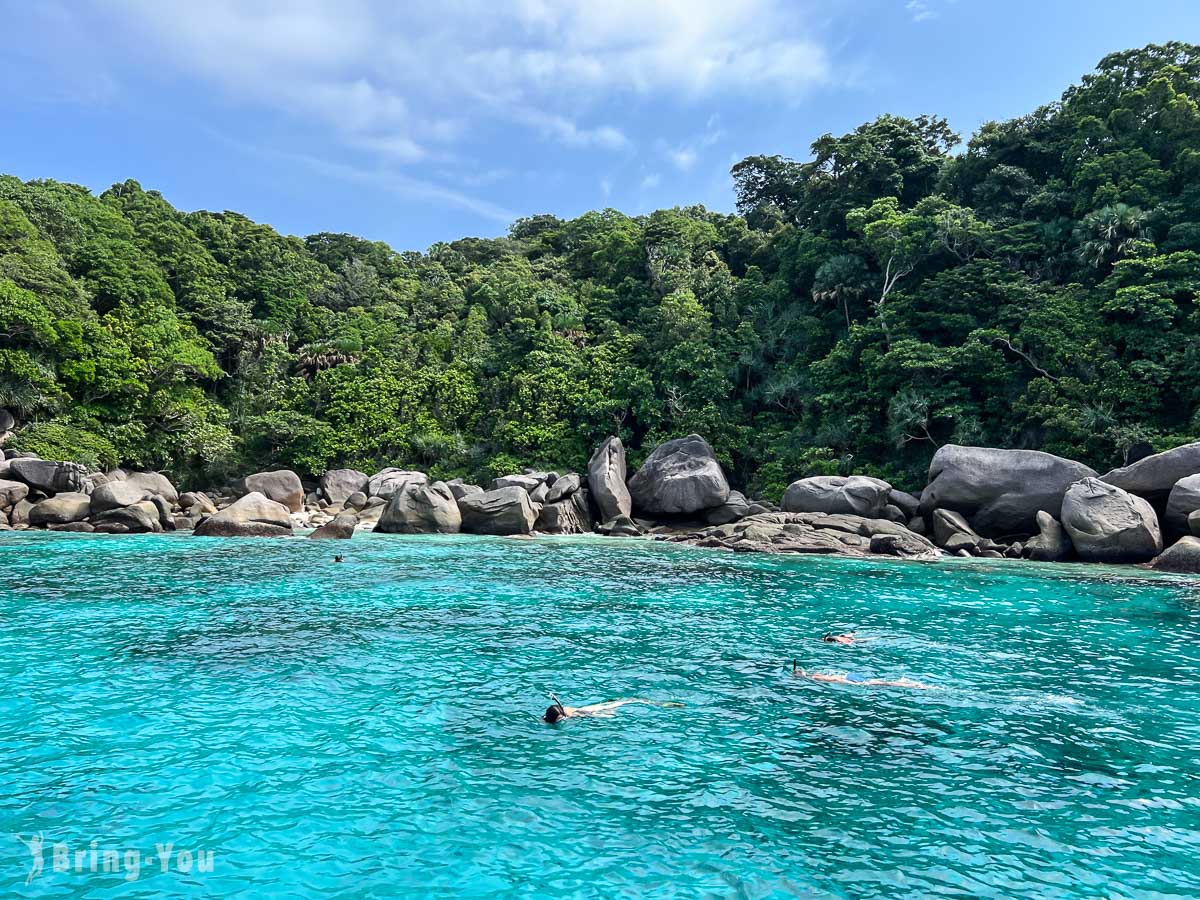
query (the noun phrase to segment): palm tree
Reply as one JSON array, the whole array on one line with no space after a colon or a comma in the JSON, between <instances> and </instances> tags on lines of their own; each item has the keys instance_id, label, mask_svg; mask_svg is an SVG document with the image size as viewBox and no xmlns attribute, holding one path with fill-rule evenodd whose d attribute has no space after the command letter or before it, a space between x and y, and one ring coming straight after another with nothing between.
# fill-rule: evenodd
<instances>
[{"instance_id":1,"label":"palm tree","mask_svg":"<svg viewBox=\"0 0 1200 900\"><path fill-rule=\"evenodd\" d=\"M1145 236L1146 213L1122 202L1092 211L1076 226L1075 235L1079 245L1077 252L1081 260L1098 270L1108 267L1131 252L1135 244Z\"/></svg>"},{"instance_id":2,"label":"palm tree","mask_svg":"<svg viewBox=\"0 0 1200 900\"><path fill-rule=\"evenodd\" d=\"M868 288L869 272L865 262L858 256L846 254L832 257L823 264L815 273L812 295L815 302L835 301L843 309L847 330L851 327L851 322L848 306L850 300L864 295Z\"/></svg>"}]
</instances>

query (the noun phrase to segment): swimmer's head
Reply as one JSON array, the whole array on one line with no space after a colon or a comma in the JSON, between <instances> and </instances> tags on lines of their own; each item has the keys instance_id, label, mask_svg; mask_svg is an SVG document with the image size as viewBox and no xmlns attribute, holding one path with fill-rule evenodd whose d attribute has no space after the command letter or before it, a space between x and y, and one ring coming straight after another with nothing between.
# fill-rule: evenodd
<instances>
[{"instance_id":1,"label":"swimmer's head","mask_svg":"<svg viewBox=\"0 0 1200 900\"><path fill-rule=\"evenodd\" d=\"M543 721L552 724L556 722L563 717L563 712L558 704L553 704L548 707L543 717Z\"/></svg>"},{"instance_id":2,"label":"swimmer's head","mask_svg":"<svg viewBox=\"0 0 1200 900\"><path fill-rule=\"evenodd\" d=\"M825 642L831 643L835 642L834 636L831 632L827 632L822 639Z\"/></svg>"}]
</instances>

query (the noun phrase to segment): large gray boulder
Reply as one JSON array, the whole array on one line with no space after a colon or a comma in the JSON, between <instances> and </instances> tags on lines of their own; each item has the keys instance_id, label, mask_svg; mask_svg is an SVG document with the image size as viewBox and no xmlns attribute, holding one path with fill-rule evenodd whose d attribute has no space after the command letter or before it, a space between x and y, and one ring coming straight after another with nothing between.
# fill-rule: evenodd
<instances>
[{"instance_id":1,"label":"large gray boulder","mask_svg":"<svg viewBox=\"0 0 1200 900\"><path fill-rule=\"evenodd\" d=\"M152 494L160 496L172 503L176 503L179 498L178 491L167 477L157 472L133 472L126 474L125 479L116 479L142 488Z\"/></svg>"},{"instance_id":2,"label":"large gray boulder","mask_svg":"<svg viewBox=\"0 0 1200 900\"><path fill-rule=\"evenodd\" d=\"M90 522L99 530L111 530L105 526L121 526L112 530L118 533L147 533L160 532L164 530L160 505L152 500L146 499L118 508L112 508L91 517ZM175 529L173 519L171 530ZM165 499L160 498L165 503Z\"/></svg>"},{"instance_id":3,"label":"large gray boulder","mask_svg":"<svg viewBox=\"0 0 1200 900\"><path fill-rule=\"evenodd\" d=\"M8 508L27 497L30 489L28 485L22 482L6 480L0 480L0 508Z\"/></svg>"},{"instance_id":4,"label":"large gray boulder","mask_svg":"<svg viewBox=\"0 0 1200 900\"><path fill-rule=\"evenodd\" d=\"M557 478L549 486L546 499L546 503L556 503L572 495L581 489L582 481L581 476L576 473L571 473Z\"/></svg>"},{"instance_id":5,"label":"large gray boulder","mask_svg":"<svg viewBox=\"0 0 1200 900\"><path fill-rule=\"evenodd\" d=\"M29 517L33 508L33 504L27 499L23 499L16 502L13 506L8 515L9 524L12 526L25 526L29 524Z\"/></svg>"},{"instance_id":6,"label":"large gray boulder","mask_svg":"<svg viewBox=\"0 0 1200 900\"><path fill-rule=\"evenodd\" d=\"M927 517L938 508L957 511L967 517L975 531L984 536L993 537L1035 533L1037 512L1043 510L1060 519L1063 496L1071 485L1084 478L1096 476L1096 472L1083 464L1038 451L999 449L945 445L935 453L929 471L929 481L921 496L920 513Z\"/></svg>"},{"instance_id":7,"label":"large gray boulder","mask_svg":"<svg viewBox=\"0 0 1200 900\"><path fill-rule=\"evenodd\" d=\"M322 525L309 534L309 539L352 539L358 520L354 513L343 513L338 515L330 521Z\"/></svg>"},{"instance_id":8,"label":"large gray boulder","mask_svg":"<svg viewBox=\"0 0 1200 900\"><path fill-rule=\"evenodd\" d=\"M540 511L530 500L528 492L523 487L512 486L463 497L457 501L462 520L461 529L470 533L496 535L525 534L532 531Z\"/></svg>"},{"instance_id":9,"label":"large gray boulder","mask_svg":"<svg viewBox=\"0 0 1200 900\"><path fill-rule=\"evenodd\" d=\"M533 475L519 474L512 474L494 478L489 486L489 490L496 490L508 487L520 487L531 493L542 484L543 480Z\"/></svg>"},{"instance_id":10,"label":"large gray boulder","mask_svg":"<svg viewBox=\"0 0 1200 900\"><path fill-rule=\"evenodd\" d=\"M462 517L456 500L449 486L445 482L438 481L431 484L411 484L392 495L373 530L382 533L420 534L425 533L458 533L462 527Z\"/></svg>"},{"instance_id":11,"label":"large gray boulder","mask_svg":"<svg viewBox=\"0 0 1200 900\"><path fill-rule=\"evenodd\" d=\"M1040 531L1024 543L1024 554L1029 558L1036 561L1055 562L1067 559L1072 549L1070 541L1060 522L1044 510L1038 512L1036 519Z\"/></svg>"},{"instance_id":12,"label":"large gray boulder","mask_svg":"<svg viewBox=\"0 0 1200 900\"><path fill-rule=\"evenodd\" d=\"M1193 536L1185 536L1152 561L1152 567L1157 570L1169 572L1193 574L1200 574L1200 538Z\"/></svg>"},{"instance_id":13,"label":"large gray boulder","mask_svg":"<svg viewBox=\"0 0 1200 900\"><path fill-rule=\"evenodd\" d=\"M711 525L719 525L731 523L749 515L750 506L743 493L732 489L724 505L707 510L704 514L704 521Z\"/></svg>"},{"instance_id":14,"label":"large gray boulder","mask_svg":"<svg viewBox=\"0 0 1200 900\"><path fill-rule=\"evenodd\" d=\"M590 494L600 513L602 521L607 522L619 516L632 516L632 502L626 482L627 472L625 450L619 437L613 436L605 440L596 450L589 461L587 478Z\"/></svg>"},{"instance_id":15,"label":"large gray boulder","mask_svg":"<svg viewBox=\"0 0 1200 900\"><path fill-rule=\"evenodd\" d=\"M814 512L855 515L878 519L888 503L892 488L887 482L874 478L862 476L815 476L794 481L786 490L780 507L786 512Z\"/></svg>"},{"instance_id":16,"label":"large gray boulder","mask_svg":"<svg viewBox=\"0 0 1200 900\"><path fill-rule=\"evenodd\" d=\"M1176 482L1169 493L1164 516L1166 526L1175 534L1188 534L1188 519L1192 512L1200 509L1200 473L1182 478Z\"/></svg>"},{"instance_id":17,"label":"large gray boulder","mask_svg":"<svg viewBox=\"0 0 1200 900\"><path fill-rule=\"evenodd\" d=\"M982 537L974 531L964 517L959 513L949 510L938 509L933 511L931 518L936 545L953 552L963 549L973 551L978 548L983 541Z\"/></svg>"},{"instance_id":18,"label":"large gray boulder","mask_svg":"<svg viewBox=\"0 0 1200 900\"><path fill-rule=\"evenodd\" d=\"M64 492L36 503L29 512L28 523L35 526L42 526L80 521L88 516L90 509L90 496L80 492Z\"/></svg>"},{"instance_id":19,"label":"large gray boulder","mask_svg":"<svg viewBox=\"0 0 1200 900\"><path fill-rule=\"evenodd\" d=\"M289 508L257 492L252 492L241 497L229 506L201 522L194 530L196 536L236 537L264 537L285 536L293 534Z\"/></svg>"},{"instance_id":20,"label":"large gray boulder","mask_svg":"<svg viewBox=\"0 0 1200 900\"><path fill-rule=\"evenodd\" d=\"M1102 480L1126 491L1151 500L1160 500L1168 496L1174 485L1181 479L1200 473L1200 442L1194 442L1146 457L1130 465L1112 470L1105 474Z\"/></svg>"},{"instance_id":21,"label":"large gray boulder","mask_svg":"<svg viewBox=\"0 0 1200 900\"><path fill-rule=\"evenodd\" d=\"M888 495L888 504L892 505L899 509L903 512L906 521L919 515L920 509L920 498L909 493L892 488Z\"/></svg>"},{"instance_id":22,"label":"large gray boulder","mask_svg":"<svg viewBox=\"0 0 1200 900\"><path fill-rule=\"evenodd\" d=\"M369 481L369 475L354 469L343 468L326 471L320 478L320 489L324 497L332 506L339 507L344 506L348 498L358 492L363 492Z\"/></svg>"},{"instance_id":23,"label":"large gray boulder","mask_svg":"<svg viewBox=\"0 0 1200 900\"><path fill-rule=\"evenodd\" d=\"M179 497L178 504L182 510L186 510L195 515L216 513L217 509L207 494L203 492L197 491L195 492L186 492Z\"/></svg>"},{"instance_id":24,"label":"large gray boulder","mask_svg":"<svg viewBox=\"0 0 1200 900\"><path fill-rule=\"evenodd\" d=\"M465 483L460 479L455 479L447 483L447 484L456 500L461 499L466 496L476 494L480 494L484 492L484 488L478 485Z\"/></svg>"},{"instance_id":25,"label":"large gray boulder","mask_svg":"<svg viewBox=\"0 0 1200 900\"><path fill-rule=\"evenodd\" d=\"M1149 561L1161 552L1163 544L1156 513L1146 500L1096 478L1089 477L1071 486L1065 494L1062 504L1062 522L1080 558L1086 561L1116 563L1135 563Z\"/></svg>"},{"instance_id":26,"label":"large gray boulder","mask_svg":"<svg viewBox=\"0 0 1200 900\"><path fill-rule=\"evenodd\" d=\"M686 437L665 442L655 449L627 485L635 510L644 515L653 516L688 515L723 505L729 496L730 488L712 449L706 440L695 433Z\"/></svg>"},{"instance_id":27,"label":"large gray boulder","mask_svg":"<svg viewBox=\"0 0 1200 900\"><path fill-rule=\"evenodd\" d=\"M150 492L134 483L127 481L113 481L98 485L91 494L91 514L94 516L111 510L129 506L152 496Z\"/></svg>"},{"instance_id":28,"label":"large gray boulder","mask_svg":"<svg viewBox=\"0 0 1200 900\"><path fill-rule=\"evenodd\" d=\"M369 478L364 492L370 497L381 497L387 501L393 494L410 484L424 484L428 482L428 478L424 473L392 467L388 467L376 473Z\"/></svg>"},{"instance_id":29,"label":"large gray boulder","mask_svg":"<svg viewBox=\"0 0 1200 900\"><path fill-rule=\"evenodd\" d=\"M578 534L589 533L594 530L588 500L584 491L574 491L558 501L546 504L542 507L535 524L535 530L549 534Z\"/></svg>"},{"instance_id":30,"label":"large gray boulder","mask_svg":"<svg viewBox=\"0 0 1200 900\"><path fill-rule=\"evenodd\" d=\"M30 458L14 458L8 468L8 475L45 494L72 493L82 493L87 469L73 462L60 462Z\"/></svg>"},{"instance_id":31,"label":"large gray boulder","mask_svg":"<svg viewBox=\"0 0 1200 900\"><path fill-rule=\"evenodd\" d=\"M1188 530L1191 535L1196 536L1200 536L1200 509L1188 515Z\"/></svg>"},{"instance_id":32,"label":"large gray boulder","mask_svg":"<svg viewBox=\"0 0 1200 900\"><path fill-rule=\"evenodd\" d=\"M298 474L290 470L283 469L273 471L256 473L245 477L241 483L241 493L259 493L268 498L287 507L292 512L299 512L304 507L304 489Z\"/></svg>"}]
</instances>

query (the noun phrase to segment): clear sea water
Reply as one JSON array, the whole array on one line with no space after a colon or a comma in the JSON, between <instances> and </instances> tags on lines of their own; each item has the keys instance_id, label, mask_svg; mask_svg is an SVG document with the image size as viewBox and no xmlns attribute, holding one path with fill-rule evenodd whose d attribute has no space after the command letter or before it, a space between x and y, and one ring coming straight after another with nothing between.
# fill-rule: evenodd
<instances>
[{"instance_id":1,"label":"clear sea water","mask_svg":"<svg viewBox=\"0 0 1200 900\"><path fill-rule=\"evenodd\" d=\"M0 534L0 896L233 896L1196 897L1200 891L1200 587L1196 583L1129 570L964 561L929 563L735 555L631 540L357 536L352 542ZM625 707L614 718L540 724L550 689L572 705L625 696L684 702L684 708ZM793 657L810 670L918 678L939 688L925 692L820 684L790 677ZM871 640L850 649L820 642L826 630L854 628ZM103 850L120 852L118 871L103 872ZM40 874L26 841L43 836ZM67 851L55 872L54 844Z\"/></svg>"}]
</instances>

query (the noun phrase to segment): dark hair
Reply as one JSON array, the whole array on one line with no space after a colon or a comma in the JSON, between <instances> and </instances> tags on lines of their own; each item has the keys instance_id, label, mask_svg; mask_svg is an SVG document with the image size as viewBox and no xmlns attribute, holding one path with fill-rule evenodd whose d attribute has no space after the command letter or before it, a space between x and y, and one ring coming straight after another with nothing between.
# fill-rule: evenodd
<instances>
[{"instance_id":1,"label":"dark hair","mask_svg":"<svg viewBox=\"0 0 1200 900\"><path fill-rule=\"evenodd\" d=\"M545 722L553 724L563 717L563 714L558 704L554 704L548 707L543 717Z\"/></svg>"},{"instance_id":2,"label":"dark hair","mask_svg":"<svg viewBox=\"0 0 1200 900\"><path fill-rule=\"evenodd\" d=\"M834 642L834 637L832 632L827 632L822 639L825 642Z\"/></svg>"}]
</instances>

